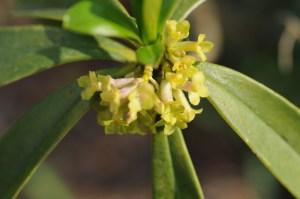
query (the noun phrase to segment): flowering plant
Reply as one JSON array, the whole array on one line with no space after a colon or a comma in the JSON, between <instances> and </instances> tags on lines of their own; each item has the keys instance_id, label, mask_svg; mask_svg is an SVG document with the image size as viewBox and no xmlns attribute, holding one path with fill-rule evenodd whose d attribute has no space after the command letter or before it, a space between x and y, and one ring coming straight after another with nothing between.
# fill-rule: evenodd
<instances>
[{"instance_id":1,"label":"flowering plant","mask_svg":"<svg viewBox=\"0 0 300 199\"><path fill-rule=\"evenodd\" d=\"M228 68L207 62L206 54L213 48L213 43L205 40L205 34L200 34L197 41L189 41L190 23L184 19L197 6L201 4L203 0L131 0L133 17L118 0L68 0L51 4L43 0L39 1L19 0L18 15L57 21L61 26L37 25L0 28L0 86L5 85L54 66L77 61L97 59L114 60L123 63L122 67L93 71L80 77L74 82L51 94L22 116L8 132L0 139L0 198L11 198L16 196L37 167L86 112L93 106L97 112L97 122L104 127L106 133L153 135L153 198L204 198L202 190L190 158L181 131L203 110L198 107L201 98L207 98L225 120L246 143L266 166L293 195L300 198L300 144L300 112L298 108L279 95L248 77Z\"/></svg>"}]
</instances>

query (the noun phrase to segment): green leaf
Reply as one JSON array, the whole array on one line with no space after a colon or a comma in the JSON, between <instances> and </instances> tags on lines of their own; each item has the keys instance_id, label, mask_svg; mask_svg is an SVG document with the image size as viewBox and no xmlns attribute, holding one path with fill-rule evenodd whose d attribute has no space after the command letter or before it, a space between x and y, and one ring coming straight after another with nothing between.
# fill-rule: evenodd
<instances>
[{"instance_id":1,"label":"green leaf","mask_svg":"<svg viewBox=\"0 0 300 199\"><path fill-rule=\"evenodd\" d=\"M81 101L81 91L76 82L73 82L53 93L39 103L30 111L26 113L17 121L13 127L8 130L0 140L0 198L12 198L16 196L41 163L58 144L70 130L90 108L90 103L86 101ZM125 67L111 70L101 71L104 73L114 76L120 76L132 71L132 67Z\"/></svg>"},{"instance_id":2,"label":"green leaf","mask_svg":"<svg viewBox=\"0 0 300 199\"><path fill-rule=\"evenodd\" d=\"M152 183L153 183L152 197L155 199L162 199L160 198L169 199L174 199L175 197L175 177L174 175L172 159L167 136L163 132L158 132L157 134L153 135L153 143L152 147L153 153L153 160L152 164L153 168L153 179Z\"/></svg>"},{"instance_id":3,"label":"green leaf","mask_svg":"<svg viewBox=\"0 0 300 199\"><path fill-rule=\"evenodd\" d=\"M158 67L159 64L163 56L164 50L164 45L162 40L160 39L159 39L153 44L149 45L138 48L137 53L136 51L137 55L138 62L146 65L148 64L153 65Z\"/></svg>"},{"instance_id":4,"label":"green leaf","mask_svg":"<svg viewBox=\"0 0 300 199\"><path fill-rule=\"evenodd\" d=\"M103 59L110 60L112 59L105 51L101 50L94 39L71 33L58 28L41 26L24 26L22 27L4 27L0 28L0 86L4 85L39 72L50 68L59 65L76 61L95 59Z\"/></svg>"},{"instance_id":5,"label":"green leaf","mask_svg":"<svg viewBox=\"0 0 300 199\"><path fill-rule=\"evenodd\" d=\"M102 0L96 1L90 0L86 0L78 3L73 6L68 10L63 19L63 23L65 28L78 32L91 35L98 35L128 39L132 39L138 42L140 41L138 30L137 26L134 19L128 15L126 11L117 0Z\"/></svg>"},{"instance_id":6,"label":"green leaf","mask_svg":"<svg viewBox=\"0 0 300 199\"><path fill-rule=\"evenodd\" d=\"M21 10L17 10L13 12L14 16L19 17L35 18L40 19L52 20L61 21L66 11L65 9L23 9Z\"/></svg>"},{"instance_id":7,"label":"green leaf","mask_svg":"<svg viewBox=\"0 0 300 199\"><path fill-rule=\"evenodd\" d=\"M133 6L133 10L137 20L141 33L141 35L145 44L149 44L157 39L158 33L159 21L161 9L162 4L163 0L133 0L132 2Z\"/></svg>"},{"instance_id":8,"label":"green leaf","mask_svg":"<svg viewBox=\"0 0 300 199\"><path fill-rule=\"evenodd\" d=\"M180 2L180 0L164 0L162 4L160 12L159 25L159 31L163 31L165 24L165 22L169 19L170 19L174 12Z\"/></svg>"},{"instance_id":9,"label":"green leaf","mask_svg":"<svg viewBox=\"0 0 300 199\"><path fill-rule=\"evenodd\" d=\"M180 130L177 130L173 135L169 136L164 135L162 131L154 135L153 142L153 197L158 199L162 198L166 199L183 198L203 199L204 197L195 171L190 157L182 134Z\"/></svg>"},{"instance_id":10,"label":"green leaf","mask_svg":"<svg viewBox=\"0 0 300 199\"><path fill-rule=\"evenodd\" d=\"M209 100L220 114L225 120L254 152L262 162L274 175L296 198L300 198L300 134L300 112L298 108L285 99L261 84L239 73L227 68L211 64L200 64L200 69L204 72L207 79L206 84L209 90Z\"/></svg>"},{"instance_id":11,"label":"green leaf","mask_svg":"<svg viewBox=\"0 0 300 199\"><path fill-rule=\"evenodd\" d=\"M179 21L184 19L198 6L204 2L206 1L204 0L176 0L179 1L175 10L171 18Z\"/></svg>"},{"instance_id":12,"label":"green leaf","mask_svg":"<svg viewBox=\"0 0 300 199\"><path fill-rule=\"evenodd\" d=\"M158 36L162 34L163 28L164 30L166 20L170 19L174 19L179 21L182 20L188 16L192 10L205 1L206 0L132 0L132 4L134 15L136 18L141 32L141 36L145 44L150 44L156 40Z\"/></svg>"},{"instance_id":13,"label":"green leaf","mask_svg":"<svg viewBox=\"0 0 300 199\"><path fill-rule=\"evenodd\" d=\"M106 37L100 36L96 36L96 39L100 47L101 48L105 50L114 60L122 62L135 62L137 61L136 52L126 46L112 39Z\"/></svg>"},{"instance_id":14,"label":"green leaf","mask_svg":"<svg viewBox=\"0 0 300 199\"><path fill-rule=\"evenodd\" d=\"M83 115L88 111L90 107L89 103L85 101L81 101L80 93L80 89L75 82L74 82L52 94L40 103L36 105L33 109L16 122L14 126L0 139L0 194L1 198L8 198L15 197L25 182L27 181L38 166L55 147L72 127L76 124Z\"/></svg>"},{"instance_id":15,"label":"green leaf","mask_svg":"<svg viewBox=\"0 0 300 199\"><path fill-rule=\"evenodd\" d=\"M172 159L174 170L176 181L176 198L187 198L200 199L204 199L204 195L195 170L187 148L181 130L178 130L168 137L170 149L172 155Z\"/></svg>"}]
</instances>

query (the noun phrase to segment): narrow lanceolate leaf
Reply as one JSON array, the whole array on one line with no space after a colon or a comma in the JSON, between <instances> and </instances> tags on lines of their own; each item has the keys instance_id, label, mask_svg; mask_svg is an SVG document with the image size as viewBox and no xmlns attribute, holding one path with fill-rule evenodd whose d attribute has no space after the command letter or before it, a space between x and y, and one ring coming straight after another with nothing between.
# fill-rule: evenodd
<instances>
[{"instance_id":1,"label":"narrow lanceolate leaf","mask_svg":"<svg viewBox=\"0 0 300 199\"><path fill-rule=\"evenodd\" d=\"M12 128L8 130L0 140L0 198L14 198L29 179L41 163L71 129L90 108L90 103L86 101L82 101L80 96L81 90L75 81L48 96L38 104L30 111L24 114L15 124ZM126 74L132 70L132 67L126 67L112 72L106 71L107 74L111 74L113 76L117 76Z\"/></svg>"},{"instance_id":2,"label":"narrow lanceolate leaf","mask_svg":"<svg viewBox=\"0 0 300 199\"><path fill-rule=\"evenodd\" d=\"M194 9L205 1L206 0L176 0L179 1L175 10L171 18L179 21L185 19Z\"/></svg>"},{"instance_id":3,"label":"narrow lanceolate leaf","mask_svg":"<svg viewBox=\"0 0 300 199\"><path fill-rule=\"evenodd\" d=\"M106 51L114 60L122 62L136 62L137 60L136 54L135 51L120 43L112 39L106 37L100 36L96 36L96 39L98 43L100 48Z\"/></svg>"},{"instance_id":4,"label":"narrow lanceolate leaf","mask_svg":"<svg viewBox=\"0 0 300 199\"><path fill-rule=\"evenodd\" d=\"M162 31L164 28L166 22L173 14L175 10L180 2L180 0L164 0L161 7L159 21L159 26L158 31Z\"/></svg>"},{"instance_id":5,"label":"narrow lanceolate leaf","mask_svg":"<svg viewBox=\"0 0 300 199\"><path fill-rule=\"evenodd\" d=\"M172 159L175 177L176 179L176 198L186 198L201 199L205 199L194 167L184 140L181 130L178 130L168 137L168 138Z\"/></svg>"},{"instance_id":6,"label":"narrow lanceolate leaf","mask_svg":"<svg viewBox=\"0 0 300 199\"><path fill-rule=\"evenodd\" d=\"M300 198L300 134L300 112L298 108L285 99L266 87L255 81L239 73L227 68L211 64L202 64L198 67L204 72L207 79L206 83L209 90L209 99L216 109L226 121L245 142L264 164L277 178L296 198Z\"/></svg>"},{"instance_id":7,"label":"narrow lanceolate leaf","mask_svg":"<svg viewBox=\"0 0 300 199\"><path fill-rule=\"evenodd\" d=\"M155 41L157 37L158 32L159 18L161 9L162 1L163 0L143 0L143 5L142 9L143 15L142 19L143 21L143 32L144 40L149 43Z\"/></svg>"},{"instance_id":8,"label":"narrow lanceolate leaf","mask_svg":"<svg viewBox=\"0 0 300 199\"><path fill-rule=\"evenodd\" d=\"M23 17L39 19L53 20L57 21L61 21L66 11L65 9L61 9L55 8L57 9L27 9L17 10L13 12L14 16L19 17Z\"/></svg>"},{"instance_id":9,"label":"narrow lanceolate leaf","mask_svg":"<svg viewBox=\"0 0 300 199\"><path fill-rule=\"evenodd\" d=\"M137 19L138 23L141 33L141 35L145 44L148 44L155 41L158 35L159 22L161 9L163 2L163 0L133 0L132 3L135 16Z\"/></svg>"},{"instance_id":10,"label":"narrow lanceolate leaf","mask_svg":"<svg viewBox=\"0 0 300 199\"><path fill-rule=\"evenodd\" d=\"M158 199L162 198L167 199L184 198L203 199L203 193L195 171L185 143L184 139L180 130L177 130L173 135L167 136L162 133L154 134L153 143L153 197Z\"/></svg>"},{"instance_id":11,"label":"narrow lanceolate leaf","mask_svg":"<svg viewBox=\"0 0 300 199\"><path fill-rule=\"evenodd\" d=\"M96 1L90 0L86 0L78 3L73 6L68 10L63 19L63 23L65 28L78 32L91 35L100 35L105 36L122 38L131 39L138 42L140 41L139 36L138 29L134 19L128 15L126 11L117 0L102 0Z\"/></svg>"},{"instance_id":12,"label":"narrow lanceolate leaf","mask_svg":"<svg viewBox=\"0 0 300 199\"><path fill-rule=\"evenodd\" d=\"M61 64L84 60L95 59L102 59L111 60L112 58L104 51L100 49L97 43L94 39L71 33L55 27L35 26L24 26L22 27L4 27L0 28L0 86L4 85L39 72Z\"/></svg>"},{"instance_id":13,"label":"narrow lanceolate leaf","mask_svg":"<svg viewBox=\"0 0 300 199\"><path fill-rule=\"evenodd\" d=\"M15 124L0 140L0 198L11 198L16 196L23 184L27 181L43 159L50 153L66 134L90 108L89 102L81 101L80 93L80 89L75 82L67 86L52 94L40 103L34 107L31 111L27 113L19 120Z\"/></svg>"},{"instance_id":14,"label":"narrow lanceolate leaf","mask_svg":"<svg viewBox=\"0 0 300 199\"><path fill-rule=\"evenodd\" d=\"M153 178L152 182L153 184L152 188L153 188L152 192L153 196L154 199L162 199L160 198L169 199L174 199L175 197L175 189L176 191L175 184L175 177L174 175L172 159L167 136L162 132L159 132L153 136L153 143L152 147L153 149Z\"/></svg>"}]
</instances>

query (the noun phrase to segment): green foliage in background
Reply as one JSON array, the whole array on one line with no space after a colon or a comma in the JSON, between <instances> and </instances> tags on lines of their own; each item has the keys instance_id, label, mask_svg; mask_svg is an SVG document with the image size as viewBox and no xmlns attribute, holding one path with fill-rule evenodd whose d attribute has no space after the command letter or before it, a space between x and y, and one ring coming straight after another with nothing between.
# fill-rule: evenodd
<instances>
[{"instance_id":1,"label":"green foliage in background","mask_svg":"<svg viewBox=\"0 0 300 199\"><path fill-rule=\"evenodd\" d=\"M162 35L167 19L183 20L197 6L201 4L202 0L131 0L133 16L130 15L118 0L86 0L82 1L70 0L49 1L45 0L18 0L16 15L58 21L62 26L36 25L29 25L14 27L0 27L0 86L4 86L10 83L62 64L88 60L111 60L120 62L123 66L97 71L98 74L108 74L114 77L121 77L135 70L137 66L150 64L158 65L165 51ZM208 100L214 106L216 110L273 174L296 198L300 198L300 109L289 101L263 85L248 77L231 69L205 62L200 62L197 66L204 74L206 78L205 84L209 92ZM0 139L0 198L15 198L39 166L72 128L92 107L95 102L95 97L90 101L83 101L80 95L82 90L74 81L55 91L36 105L19 119ZM173 134L168 136L160 131L153 135L153 198L204 198L203 193L185 143L181 130L177 129Z\"/></svg>"}]
</instances>

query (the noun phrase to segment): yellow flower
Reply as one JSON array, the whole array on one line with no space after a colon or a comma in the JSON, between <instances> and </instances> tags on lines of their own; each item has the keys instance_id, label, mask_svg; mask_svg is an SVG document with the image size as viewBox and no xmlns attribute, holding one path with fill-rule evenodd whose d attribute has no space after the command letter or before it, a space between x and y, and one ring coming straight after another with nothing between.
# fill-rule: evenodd
<instances>
[{"instance_id":1,"label":"yellow flower","mask_svg":"<svg viewBox=\"0 0 300 199\"><path fill-rule=\"evenodd\" d=\"M180 22L178 22L174 20L168 20L166 24L166 44L168 45L175 42L182 40L188 37L189 36L189 32L190 26L189 22L185 20Z\"/></svg>"},{"instance_id":2,"label":"yellow flower","mask_svg":"<svg viewBox=\"0 0 300 199\"><path fill-rule=\"evenodd\" d=\"M100 95L101 100L100 104L109 106L110 113L117 114L118 111L121 103L121 95L119 89L115 87L115 86L113 83L113 79L109 76L104 76L100 75L99 78L99 80L102 86L102 91Z\"/></svg>"},{"instance_id":3,"label":"yellow flower","mask_svg":"<svg viewBox=\"0 0 300 199\"><path fill-rule=\"evenodd\" d=\"M214 46L214 44L213 43L209 41L205 41L205 39L206 35L204 34L199 34L197 44L198 42L198 46L197 51L196 51L202 61L206 61L207 59L206 55L204 54L210 52L211 50Z\"/></svg>"},{"instance_id":4,"label":"yellow flower","mask_svg":"<svg viewBox=\"0 0 300 199\"><path fill-rule=\"evenodd\" d=\"M208 91L204 84L205 80L204 74L195 67L196 60L195 53L200 57L201 61L206 61L206 53L210 51L213 47L212 43L205 40L205 34L200 34L197 41L188 41L190 25L188 21L177 22L173 20L167 22L165 30L165 53L160 64L155 66L147 65L142 66L138 65L135 71L122 78L114 79L110 76L97 75L95 72L89 72L89 75L80 77L78 81L79 86L83 88L82 94L82 99L89 100L97 92L100 96L100 101L97 108L98 116L98 123L104 126L106 134L111 134L115 133L122 134L138 134L143 135L150 132L155 133L157 127L163 127L165 135L170 135L178 128L182 129L187 128L188 124L203 110L195 110L191 105L199 105L201 98L208 96Z\"/></svg>"},{"instance_id":5,"label":"yellow flower","mask_svg":"<svg viewBox=\"0 0 300 199\"><path fill-rule=\"evenodd\" d=\"M153 108L155 104L156 100L156 95L153 86L149 83L145 81L144 81L140 83L139 84L135 90L131 92L131 93L128 98L129 101L128 106L129 109L127 122L128 124L137 119L137 113L143 110L149 110Z\"/></svg>"},{"instance_id":6,"label":"yellow flower","mask_svg":"<svg viewBox=\"0 0 300 199\"><path fill-rule=\"evenodd\" d=\"M98 83L97 73L91 71L90 70L89 75L80 77L78 80L78 85L83 88L84 88L83 92L81 94L82 99L85 100L90 100L92 97L96 92L101 90L101 84Z\"/></svg>"},{"instance_id":7,"label":"yellow flower","mask_svg":"<svg viewBox=\"0 0 300 199\"><path fill-rule=\"evenodd\" d=\"M183 90L188 92L189 101L194 105L198 105L200 102L200 98L203 97L208 97L208 91L204 84L205 78L202 72L200 71L198 71L198 72L194 74L191 81L187 82L183 88Z\"/></svg>"}]
</instances>

